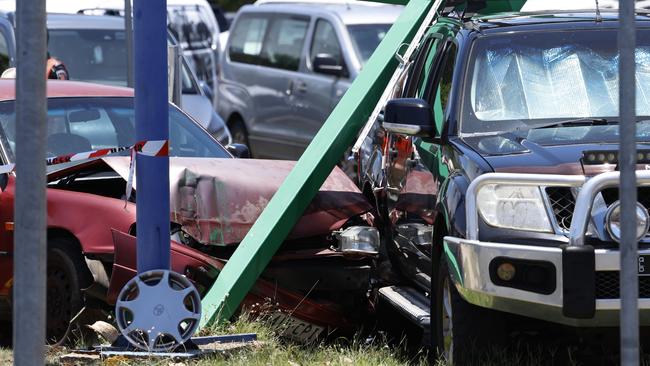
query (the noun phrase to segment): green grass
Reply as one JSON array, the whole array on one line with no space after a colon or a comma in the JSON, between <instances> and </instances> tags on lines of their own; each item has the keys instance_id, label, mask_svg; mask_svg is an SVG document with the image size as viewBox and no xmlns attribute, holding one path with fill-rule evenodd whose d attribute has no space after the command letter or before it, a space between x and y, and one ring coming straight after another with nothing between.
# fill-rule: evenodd
<instances>
[{"instance_id":1,"label":"green grass","mask_svg":"<svg viewBox=\"0 0 650 366\"><path fill-rule=\"evenodd\" d=\"M251 346L235 350L223 355L214 355L194 361L177 360L187 366L228 365L281 365L286 366L309 365L343 366L356 365L384 365L388 366L399 365L427 364L423 358L419 357L409 359L400 351L381 344L366 344L358 339L348 340L343 339L311 345L301 345L282 339L262 321L252 319L244 315L233 323L215 327L204 332L200 335L218 334L257 333L259 342ZM97 364L114 366L139 365L147 365L166 366L173 365L174 360L131 360L121 357L116 357ZM53 349L48 352L47 359L49 365L62 365L59 359L65 350ZM0 349L0 365L9 365L12 361L11 349Z\"/></svg>"},{"instance_id":2,"label":"green grass","mask_svg":"<svg viewBox=\"0 0 650 366\"><path fill-rule=\"evenodd\" d=\"M309 365L337 366L362 365L426 365L426 359L422 354L413 355L403 351L404 347L394 346L390 347L380 338L369 344L363 339L340 339L312 345L301 345L282 339L263 321L252 319L244 314L232 323L214 327L199 335L217 334L257 333L259 342L251 346L193 361L164 359L148 360L134 360L121 357L116 357L94 364L115 366L142 365L168 366L173 365L196 366L221 365L281 365L286 366ZM470 350L466 353L474 355L472 364L482 366L557 365L594 365L593 358L585 359L577 355L586 351L580 347L574 346L553 348L529 342L521 345L511 344L506 349L495 349L485 354L478 355ZM47 365L63 365L59 358L70 350L58 348L49 350L47 356ZM12 351L7 349L0 349L0 365L10 365L12 361ZM641 365L650 366L650 354L643 354ZM441 360L434 366L446 366L445 361ZM619 359L616 355L610 354L610 361ZM609 364L600 358L600 364Z\"/></svg>"}]
</instances>

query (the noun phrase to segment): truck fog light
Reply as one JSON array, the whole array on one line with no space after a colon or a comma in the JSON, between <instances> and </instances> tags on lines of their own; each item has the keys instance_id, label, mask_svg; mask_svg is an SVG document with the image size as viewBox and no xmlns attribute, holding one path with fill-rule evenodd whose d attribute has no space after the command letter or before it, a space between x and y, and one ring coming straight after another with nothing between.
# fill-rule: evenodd
<instances>
[{"instance_id":1,"label":"truck fog light","mask_svg":"<svg viewBox=\"0 0 650 366\"><path fill-rule=\"evenodd\" d=\"M504 281L509 281L513 279L516 273L516 270L513 264L506 262L500 264L497 268L497 274L498 278Z\"/></svg>"},{"instance_id":2,"label":"truck fog light","mask_svg":"<svg viewBox=\"0 0 650 366\"><path fill-rule=\"evenodd\" d=\"M621 210L620 201L615 201L608 209L605 218L606 229L613 240L620 243L621 235ZM648 212L643 205L637 202L636 205L636 241L641 240L648 232L650 222Z\"/></svg>"},{"instance_id":3,"label":"truck fog light","mask_svg":"<svg viewBox=\"0 0 650 366\"><path fill-rule=\"evenodd\" d=\"M363 255L377 255L380 242L379 232L375 227L353 226L345 229L337 234L339 245L339 249L343 254L352 256Z\"/></svg>"}]
</instances>

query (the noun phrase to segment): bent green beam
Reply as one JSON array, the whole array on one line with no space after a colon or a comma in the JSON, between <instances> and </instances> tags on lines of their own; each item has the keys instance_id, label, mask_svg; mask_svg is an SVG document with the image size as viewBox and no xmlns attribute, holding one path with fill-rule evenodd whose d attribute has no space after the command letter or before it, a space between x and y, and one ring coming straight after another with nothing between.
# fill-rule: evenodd
<instances>
[{"instance_id":1,"label":"bent green beam","mask_svg":"<svg viewBox=\"0 0 650 366\"><path fill-rule=\"evenodd\" d=\"M201 328L230 318L254 284L334 167L341 158L367 120L382 94L398 64L394 56L401 44L412 39L435 0L411 0L407 5L351 86L333 111L276 193L220 273L215 283L203 299L202 304L204 314L200 324Z\"/></svg>"}]
</instances>

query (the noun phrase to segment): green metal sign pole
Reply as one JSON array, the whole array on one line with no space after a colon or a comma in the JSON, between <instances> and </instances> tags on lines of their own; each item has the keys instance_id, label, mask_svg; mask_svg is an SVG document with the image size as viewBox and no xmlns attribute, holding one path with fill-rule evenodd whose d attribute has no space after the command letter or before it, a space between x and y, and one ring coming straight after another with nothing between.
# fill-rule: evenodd
<instances>
[{"instance_id":1,"label":"green metal sign pole","mask_svg":"<svg viewBox=\"0 0 650 366\"><path fill-rule=\"evenodd\" d=\"M435 1L433 0L410 0L399 17L346 93L331 114L261 215L241 243L219 275L216 282L204 298L202 306L205 315L201 322L201 327L229 319L256 281L332 170L348 148L372 112L398 63L394 56L400 45L412 38Z\"/></svg>"}]
</instances>

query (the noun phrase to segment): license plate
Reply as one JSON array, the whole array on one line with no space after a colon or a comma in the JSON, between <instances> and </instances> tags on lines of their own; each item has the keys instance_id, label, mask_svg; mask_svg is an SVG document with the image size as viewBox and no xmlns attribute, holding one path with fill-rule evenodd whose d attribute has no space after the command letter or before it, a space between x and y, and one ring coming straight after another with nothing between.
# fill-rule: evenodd
<instances>
[{"instance_id":1,"label":"license plate","mask_svg":"<svg viewBox=\"0 0 650 366\"><path fill-rule=\"evenodd\" d=\"M638 272L639 276L650 276L650 255L639 255L638 258Z\"/></svg>"},{"instance_id":2,"label":"license plate","mask_svg":"<svg viewBox=\"0 0 650 366\"><path fill-rule=\"evenodd\" d=\"M271 327L277 331L281 335L287 338L303 343L311 343L315 341L324 329L324 328L301 320L284 313L276 312L270 316L269 321Z\"/></svg>"}]
</instances>

